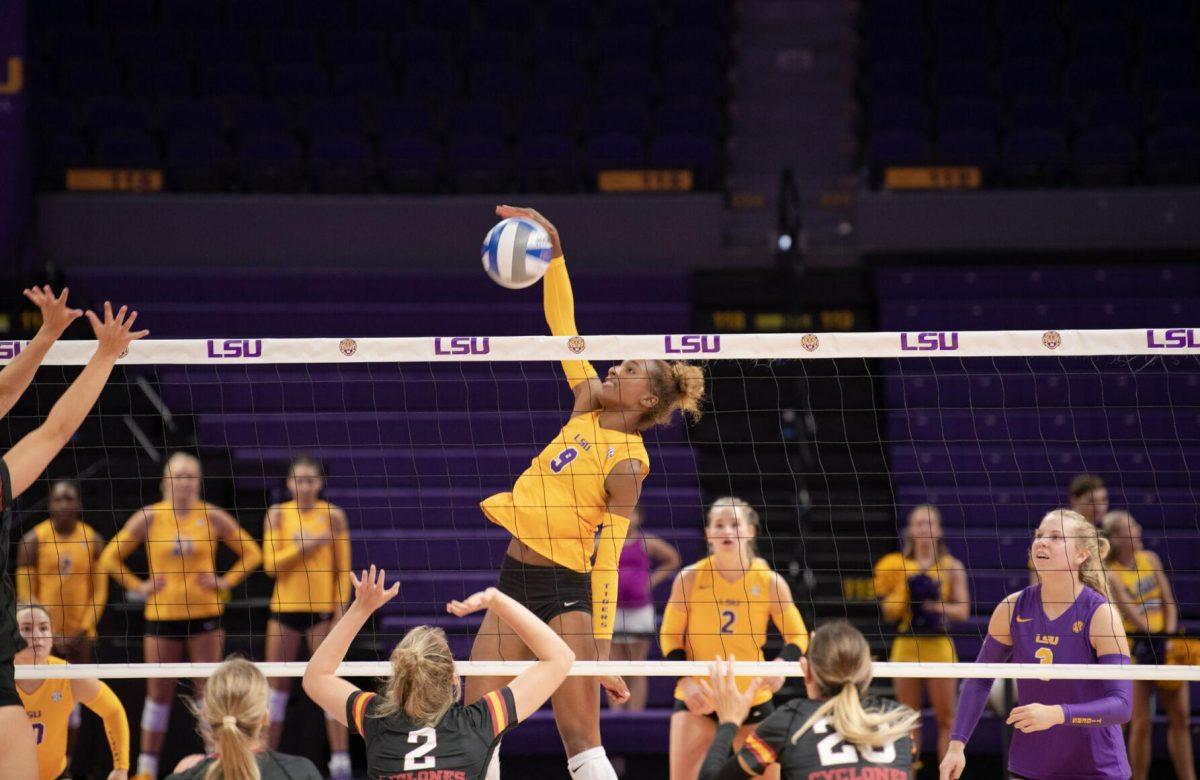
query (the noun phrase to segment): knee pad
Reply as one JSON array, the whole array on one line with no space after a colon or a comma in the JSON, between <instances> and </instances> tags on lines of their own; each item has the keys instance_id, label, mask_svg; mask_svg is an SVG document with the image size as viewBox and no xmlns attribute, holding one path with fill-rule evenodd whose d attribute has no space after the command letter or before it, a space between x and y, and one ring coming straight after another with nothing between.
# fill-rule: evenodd
<instances>
[{"instance_id":1,"label":"knee pad","mask_svg":"<svg viewBox=\"0 0 1200 780\"><path fill-rule=\"evenodd\" d=\"M290 692L271 689L268 699L268 706L269 718L271 723L283 722L285 719L287 706L290 696Z\"/></svg>"},{"instance_id":2,"label":"knee pad","mask_svg":"<svg viewBox=\"0 0 1200 780\"><path fill-rule=\"evenodd\" d=\"M583 751L569 758L568 763L568 769L573 780L618 780L616 773L608 759L603 745Z\"/></svg>"},{"instance_id":3,"label":"knee pad","mask_svg":"<svg viewBox=\"0 0 1200 780\"><path fill-rule=\"evenodd\" d=\"M163 732L167 731L171 709L171 702L160 703L148 698L144 702L141 724L142 729L152 732Z\"/></svg>"}]
</instances>

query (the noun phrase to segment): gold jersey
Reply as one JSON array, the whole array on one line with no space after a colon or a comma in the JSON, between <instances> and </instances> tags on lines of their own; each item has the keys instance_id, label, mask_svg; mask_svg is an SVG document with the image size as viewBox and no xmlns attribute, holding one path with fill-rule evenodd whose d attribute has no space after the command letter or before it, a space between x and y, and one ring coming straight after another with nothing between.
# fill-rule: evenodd
<instances>
[{"instance_id":1,"label":"gold jersey","mask_svg":"<svg viewBox=\"0 0 1200 780\"><path fill-rule=\"evenodd\" d=\"M899 551L886 555L877 562L874 571L874 585L877 598L883 600L886 606L901 614L898 626L898 632L906 632L910 629L911 611L909 606L908 577L923 573L937 583L939 596L943 603L950 601L952 590L952 581L949 575L956 562L954 556L944 555L926 570L914 559L905 557Z\"/></svg>"},{"instance_id":2,"label":"gold jersey","mask_svg":"<svg viewBox=\"0 0 1200 780\"><path fill-rule=\"evenodd\" d=\"M223 601L218 591L200 586L198 579L201 574L216 574L215 561L218 539L207 513L216 508L206 502L198 502L186 513L177 515L170 502L163 501L150 506L146 541L150 577L162 580L163 585L146 600L145 619L157 621L202 619L220 615L223 611Z\"/></svg>"},{"instance_id":3,"label":"gold jersey","mask_svg":"<svg viewBox=\"0 0 1200 780\"><path fill-rule=\"evenodd\" d=\"M686 599L687 622L684 639L688 660L709 661L733 656L743 661L761 661L772 607L775 600L774 573L763 559L754 559L747 570L732 580L715 568L715 560L711 555L692 566L694 573ZM756 706L770 700L773 694L765 688L757 694L753 702ZM739 687L744 690L754 678L738 678ZM686 698L678 685L674 696L681 700Z\"/></svg>"},{"instance_id":4,"label":"gold jersey","mask_svg":"<svg viewBox=\"0 0 1200 780\"><path fill-rule=\"evenodd\" d=\"M574 415L517 480L512 491L491 496L481 503L481 508L491 521L503 527L522 543L561 566L583 573L591 571L596 534L607 510L606 479L616 464L631 459L639 462L643 474L649 473L649 457L640 434L602 428L599 423L601 411Z\"/></svg>"},{"instance_id":5,"label":"gold jersey","mask_svg":"<svg viewBox=\"0 0 1200 780\"><path fill-rule=\"evenodd\" d=\"M1144 611L1150 633L1159 633L1165 630L1165 618L1164 595L1151 556L1144 551L1136 551L1134 558L1134 563L1132 568L1114 560L1108 564L1108 570L1114 573ZM1124 623L1125 631L1132 633L1136 628L1127 619Z\"/></svg>"},{"instance_id":6,"label":"gold jersey","mask_svg":"<svg viewBox=\"0 0 1200 780\"><path fill-rule=\"evenodd\" d=\"M309 510L301 511L294 500L278 506L278 524L268 529L264 541L264 569L277 579L269 608L275 612L331 612L348 601L351 594L350 579L350 542L348 536L335 536L331 524L331 504L320 500ZM303 537L334 536L333 541L303 555L299 542Z\"/></svg>"},{"instance_id":7,"label":"gold jersey","mask_svg":"<svg viewBox=\"0 0 1200 780\"><path fill-rule=\"evenodd\" d=\"M94 529L85 523L79 522L70 534L58 535L51 520L45 520L34 527L33 532L37 541L37 554L29 591L31 599L45 606L49 613L56 632L68 638L82 633L91 637L96 637L96 625L103 610L107 595L107 575L101 571L96 561L103 547Z\"/></svg>"},{"instance_id":8,"label":"gold jersey","mask_svg":"<svg viewBox=\"0 0 1200 780\"><path fill-rule=\"evenodd\" d=\"M17 687L35 736L39 768L39 780L54 780L66 770L66 755L70 716L75 704L70 679L46 679L31 693L26 693ZM65 665L67 661L51 656L47 660L47 665Z\"/></svg>"}]
</instances>

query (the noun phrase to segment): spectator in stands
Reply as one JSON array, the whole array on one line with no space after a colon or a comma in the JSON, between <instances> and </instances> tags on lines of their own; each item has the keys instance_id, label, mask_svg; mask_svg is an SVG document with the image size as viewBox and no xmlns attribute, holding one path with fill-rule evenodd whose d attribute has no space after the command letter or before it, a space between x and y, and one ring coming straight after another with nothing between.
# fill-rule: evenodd
<instances>
[{"instance_id":1,"label":"spectator in stands","mask_svg":"<svg viewBox=\"0 0 1200 780\"><path fill-rule=\"evenodd\" d=\"M1178 604L1160 558L1154 552L1142 549L1140 525L1128 511L1117 510L1106 513L1102 522L1102 533L1109 540L1110 548L1105 564L1112 598L1120 613L1131 644L1132 658L1139 664L1166 664L1166 636L1177 633L1179 619ZM1179 681L1134 681L1132 712L1128 733L1128 753L1134 780L1146 780L1151 762L1151 728L1154 709L1153 700L1156 691L1168 718L1168 748L1178 779L1197 780L1189 726L1189 686Z\"/></svg>"},{"instance_id":2,"label":"spectator in stands","mask_svg":"<svg viewBox=\"0 0 1200 780\"><path fill-rule=\"evenodd\" d=\"M1070 509L1080 514L1090 522L1099 527L1109 508L1109 498L1107 489L1103 479L1098 476L1086 473L1075 476L1071 481L1068 492ZM1028 562L1031 585L1036 585L1039 581L1033 565L1032 557Z\"/></svg>"},{"instance_id":3,"label":"spectator in stands","mask_svg":"<svg viewBox=\"0 0 1200 780\"><path fill-rule=\"evenodd\" d=\"M200 497L202 478L200 461L189 453L175 452L165 464L161 486L163 500L135 511L101 555L101 564L134 598L145 598L144 662L149 663L178 663L187 658L193 662L217 662L223 655L224 636L220 621L230 590L239 584L262 562L261 548L227 511L205 501ZM158 758L165 739L176 683L174 678L149 679L141 721L142 730L136 780L150 780L158 776ZM144 543L147 549L149 576L143 581L123 561ZM216 574L217 547L223 541L238 557L223 575ZM202 694L204 679L194 681L198 699Z\"/></svg>"},{"instance_id":4,"label":"spectator in stands","mask_svg":"<svg viewBox=\"0 0 1200 780\"><path fill-rule=\"evenodd\" d=\"M326 637L332 625L343 613L352 593L350 582L350 543L347 516L343 509L320 498L325 482L323 465L311 457L300 455L293 460L288 472L287 487L294 500L271 506L264 521L264 571L276 580L267 627L266 658L267 662L291 662L300 654L302 642L307 642L310 656ZM349 736L346 728L332 718L325 718L331 750L330 773L332 780L350 780ZM279 747L291 688L291 678L279 677L271 679L269 744L272 749Z\"/></svg>"},{"instance_id":5,"label":"spectator in stands","mask_svg":"<svg viewBox=\"0 0 1200 780\"><path fill-rule=\"evenodd\" d=\"M943 538L940 512L935 506L927 504L915 507L908 515L901 552L890 553L879 560L874 569L874 585L884 619L896 625L898 634L893 641L889 658L891 662L952 663L957 661L955 646L946 630L954 623L968 620L970 613L970 597L964 565L950 554ZM935 713L938 730L937 739L939 760L946 754L956 707L957 681L952 679L896 678L894 682L897 701L919 713L926 691ZM913 735L915 745L921 745L919 724Z\"/></svg>"},{"instance_id":6,"label":"spectator in stands","mask_svg":"<svg viewBox=\"0 0 1200 780\"><path fill-rule=\"evenodd\" d=\"M1070 482L1069 495L1070 508L1079 513L1095 525L1099 526L1109 509L1109 498L1107 489L1103 479L1098 476L1090 474L1079 474Z\"/></svg>"},{"instance_id":7,"label":"spectator in stands","mask_svg":"<svg viewBox=\"0 0 1200 780\"><path fill-rule=\"evenodd\" d=\"M49 499L50 517L37 525L25 534L19 547L16 586L18 600L43 604L58 632L54 638L54 652L70 663L93 663L92 649L97 633L97 625L106 605L108 593L108 576L97 563L104 546L104 538L82 519L79 484L71 480L59 480L52 486ZM69 767L81 719L80 711L77 705L70 716L67 744L67 762Z\"/></svg>"},{"instance_id":8,"label":"spectator in stands","mask_svg":"<svg viewBox=\"0 0 1200 780\"><path fill-rule=\"evenodd\" d=\"M195 754L180 760L169 780L318 780L323 776L307 758L283 754L267 749L264 738L270 724L268 701L269 688L266 677L252 662L239 658L229 658L223 662L208 681L203 703L193 702L191 708L198 722L198 729L206 744L212 746L213 755L207 757Z\"/></svg>"},{"instance_id":9,"label":"spectator in stands","mask_svg":"<svg viewBox=\"0 0 1200 780\"><path fill-rule=\"evenodd\" d=\"M619 565L618 604L611 655L613 661L645 661L648 655L651 639L658 634L652 592L660 584L671 579L679 569L681 558L676 548L656 535L641 531L641 510L631 512L629 534L622 550ZM631 696L626 703L611 702L612 709L645 710L648 691L647 679L643 677L626 678Z\"/></svg>"}]
</instances>

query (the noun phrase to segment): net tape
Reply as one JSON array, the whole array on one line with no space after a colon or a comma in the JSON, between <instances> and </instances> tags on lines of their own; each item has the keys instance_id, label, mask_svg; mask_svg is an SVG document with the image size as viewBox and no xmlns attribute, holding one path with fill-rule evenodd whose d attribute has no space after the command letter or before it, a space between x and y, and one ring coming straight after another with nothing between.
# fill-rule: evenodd
<instances>
[{"instance_id":1,"label":"net tape","mask_svg":"<svg viewBox=\"0 0 1200 780\"><path fill-rule=\"evenodd\" d=\"M1029 331L950 331L843 333L709 334L483 337L355 338L142 340L132 343L118 365L271 364L408 362L551 361L589 359L789 359L947 357L1013 357L1200 354L1200 327L1164 329ZM95 341L56 342L42 363L46 365L84 365L95 351ZM0 365L11 360L28 342L0 340Z\"/></svg>"},{"instance_id":2,"label":"net tape","mask_svg":"<svg viewBox=\"0 0 1200 780\"><path fill-rule=\"evenodd\" d=\"M883 678L953 678L1177 680L1200 681L1200 666L1167 665L1033 664L1003 663L994 664L968 663L874 662L873 676ZM126 679L161 678L196 678L212 676L219 663L161 663L157 664L109 664L21 665L15 666L17 679L63 679L86 678ZM708 676L711 666L710 662L688 661L577 661L569 672L570 676L600 676L611 675L663 677ZM480 662L458 661L455 669L463 676L514 676L533 665L534 661L508 661ZM735 669L738 676L799 677L803 674L800 663L753 662L736 662ZM389 662L345 662L338 668L337 675L345 677L387 677L393 672ZM268 677L302 677L307 666L304 662L270 663L257 661L255 665Z\"/></svg>"}]
</instances>

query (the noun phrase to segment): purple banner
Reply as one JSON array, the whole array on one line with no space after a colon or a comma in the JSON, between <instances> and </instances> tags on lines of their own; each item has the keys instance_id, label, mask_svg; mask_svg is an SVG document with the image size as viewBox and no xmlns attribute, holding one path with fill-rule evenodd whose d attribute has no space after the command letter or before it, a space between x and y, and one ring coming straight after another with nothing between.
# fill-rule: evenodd
<instances>
[{"instance_id":1,"label":"purple banner","mask_svg":"<svg viewBox=\"0 0 1200 780\"><path fill-rule=\"evenodd\" d=\"M0 0L0 269L13 269L17 263L19 246L26 227L30 195L26 178L26 136L25 127L28 98L25 65L26 24L25 20L26 0Z\"/></svg>"}]
</instances>

